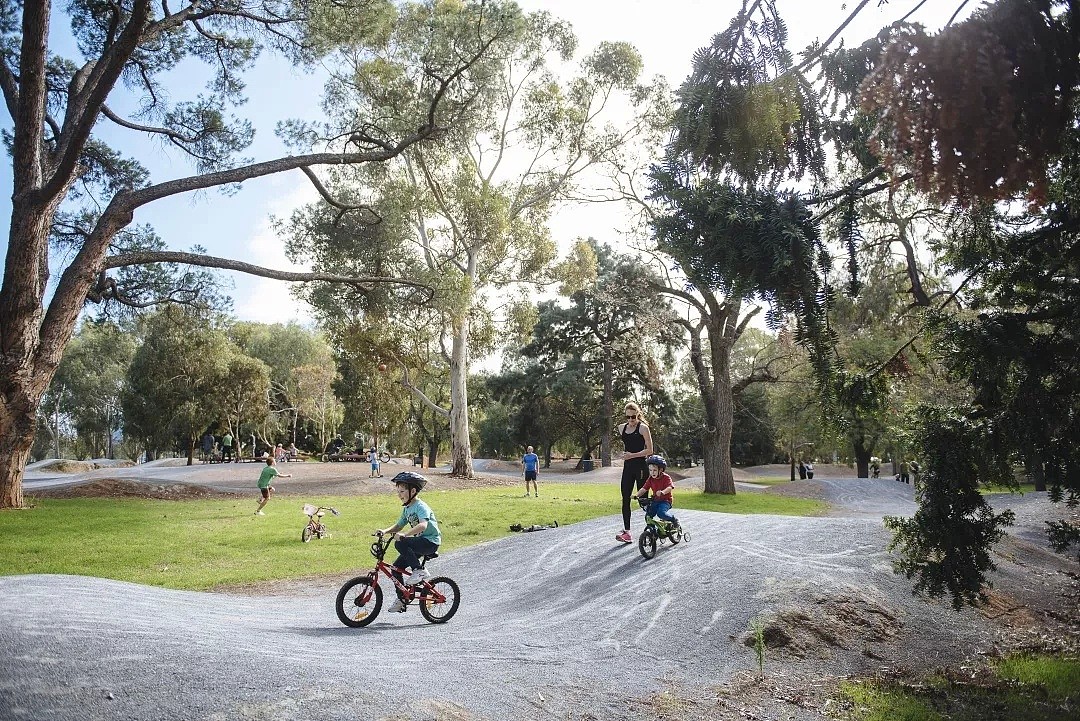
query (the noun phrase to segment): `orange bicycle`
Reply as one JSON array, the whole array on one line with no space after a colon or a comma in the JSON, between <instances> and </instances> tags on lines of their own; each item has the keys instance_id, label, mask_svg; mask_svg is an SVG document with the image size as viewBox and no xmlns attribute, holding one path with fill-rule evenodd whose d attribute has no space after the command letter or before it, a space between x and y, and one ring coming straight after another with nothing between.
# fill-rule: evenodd
<instances>
[{"instance_id":1,"label":"orange bicycle","mask_svg":"<svg viewBox=\"0 0 1080 721\"><path fill-rule=\"evenodd\" d=\"M419 609L424 618L432 623L444 623L450 620L458 609L460 601L460 589L452 579L445 577L436 577L411 585L406 585L394 575L395 568L384 561L384 556L395 534L376 532L377 539L371 546L371 553L376 559L376 566L371 572L351 579L342 586L337 595L335 604L338 617L344 625L356 628L366 626L376 618L382 609L383 592L379 584L380 573L385 575L394 585L397 592L407 607L413 600L419 600ZM438 552L421 557L420 568L424 568L427 561L438 557Z\"/></svg>"}]
</instances>

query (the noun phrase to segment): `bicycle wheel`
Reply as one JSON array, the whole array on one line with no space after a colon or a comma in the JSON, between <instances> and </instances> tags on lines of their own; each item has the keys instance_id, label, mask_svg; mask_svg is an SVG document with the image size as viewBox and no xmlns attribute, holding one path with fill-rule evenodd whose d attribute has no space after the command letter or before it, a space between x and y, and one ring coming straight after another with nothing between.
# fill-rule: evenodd
<instances>
[{"instance_id":1,"label":"bicycle wheel","mask_svg":"<svg viewBox=\"0 0 1080 721\"><path fill-rule=\"evenodd\" d=\"M391 456L389 452L384 452L380 454L379 458L382 463L389 463L391 459Z\"/></svg>"},{"instance_id":2,"label":"bicycle wheel","mask_svg":"<svg viewBox=\"0 0 1080 721\"><path fill-rule=\"evenodd\" d=\"M310 524L303 529L302 534L302 541L307 544L311 539L313 534Z\"/></svg>"},{"instance_id":3,"label":"bicycle wheel","mask_svg":"<svg viewBox=\"0 0 1080 721\"><path fill-rule=\"evenodd\" d=\"M452 579L445 577L435 577L426 583L421 591L419 608L425 619L432 623L445 623L453 617L459 607L460 599L460 589ZM440 603L430 592L432 588L446 600Z\"/></svg>"},{"instance_id":4,"label":"bicycle wheel","mask_svg":"<svg viewBox=\"0 0 1080 721\"><path fill-rule=\"evenodd\" d=\"M365 626L377 617L381 609L383 600L382 591L378 584L373 584L370 574L351 579L344 584L337 594L335 605L338 618L345 625L356 628Z\"/></svg>"},{"instance_id":5,"label":"bicycle wheel","mask_svg":"<svg viewBox=\"0 0 1080 721\"><path fill-rule=\"evenodd\" d=\"M676 528L669 532L669 538L672 544L672 545L676 545L683 540L683 530L680 528Z\"/></svg>"},{"instance_id":6,"label":"bicycle wheel","mask_svg":"<svg viewBox=\"0 0 1080 721\"><path fill-rule=\"evenodd\" d=\"M656 556L657 542L657 538L655 533L652 529L647 527L639 537L638 545L641 555L646 559L651 559Z\"/></svg>"}]
</instances>

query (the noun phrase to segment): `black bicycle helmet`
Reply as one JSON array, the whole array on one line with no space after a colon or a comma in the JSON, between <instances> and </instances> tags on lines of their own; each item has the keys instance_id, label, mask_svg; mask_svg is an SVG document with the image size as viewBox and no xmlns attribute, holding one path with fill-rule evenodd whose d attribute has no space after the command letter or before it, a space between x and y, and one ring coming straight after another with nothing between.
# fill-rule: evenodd
<instances>
[{"instance_id":1,"label":"black bicycle helmet","mask_svg":"<svg viewBox=\"0 0 1080 721\"><path fill-rule=\"evenodd\" d=\"M402 471L391 479L392 483L397 484L404 484L414 488L418 491L422 491L428 480L421 474L410 471Z\"/></svg>"},{"instance_id":2,"label":"black bicycle helmet","mask_svg":"<svg viewBox=\"0 0 1080 721\"><path fill-rule=\"evenodd\" d=\"M659 466L661 470L665 470L667 464L665 459L662 455L654 454L647 457L647 465L654 465Z\"/></svg>"}]
</instances>

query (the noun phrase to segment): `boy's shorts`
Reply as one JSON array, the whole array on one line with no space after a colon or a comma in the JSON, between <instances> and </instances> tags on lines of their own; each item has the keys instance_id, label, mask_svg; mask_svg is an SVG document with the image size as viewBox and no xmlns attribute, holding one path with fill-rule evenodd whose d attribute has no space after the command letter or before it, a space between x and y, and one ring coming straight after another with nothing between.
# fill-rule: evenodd
<instances>
[{"instance_id":1,"label":"boy's shorts","mask_svg":"<svg viewBox=\"0 0 1080 721\"><path fill-rule=\"evenodd\" d=\"M528 470L524 472L524 476L526 481L536 481L537 477L537 471L528 471Z\"/></svg>"},{"instance_id":2,"label":"boy's shorts","mask_svg":"<svg viewBox=\"0 0 1080 721\"><path fill-rule=\"evenodd\" d=\"M259 489L261 493L262 498L267 499L268 499L270 495L270 491L269 487L265 487L267 488L261 488Z\"/></svg>"}]
</instances>

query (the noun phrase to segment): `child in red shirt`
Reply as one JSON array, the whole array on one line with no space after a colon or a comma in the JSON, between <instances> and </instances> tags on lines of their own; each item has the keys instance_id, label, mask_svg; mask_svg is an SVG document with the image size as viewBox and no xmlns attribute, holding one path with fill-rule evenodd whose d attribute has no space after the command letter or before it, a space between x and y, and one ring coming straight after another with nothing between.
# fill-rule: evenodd
<instances>
[{"instance_id":1,"label":"child in red shirt","mask_svg":"<svg viewBox=\"0 0 1080 721\"><path fill-rule=\"evenodd\" d=\"M674 527L679 527L679 521L670 513L673 503L673 494L674 484L673 480L666 472L666 461L663 456L655 454L647 458L649 477L639 493L638 497L645 498L652 491L652 500L646 512L647 517L658 516L661 520L671 523Z\"/></svg>"}]
</instances>

